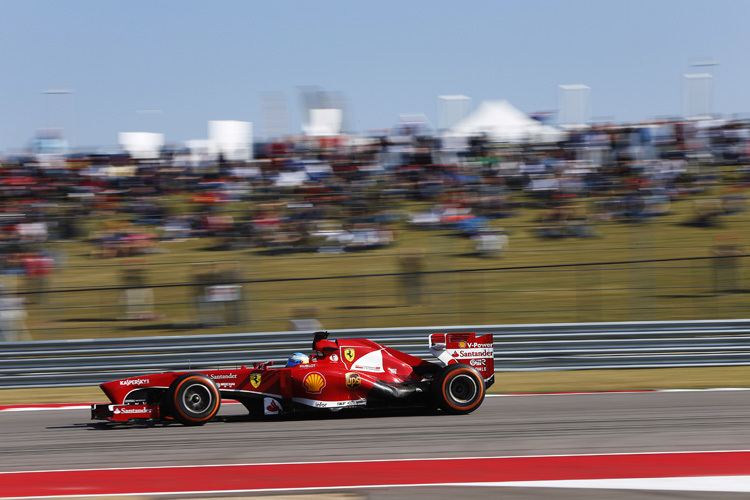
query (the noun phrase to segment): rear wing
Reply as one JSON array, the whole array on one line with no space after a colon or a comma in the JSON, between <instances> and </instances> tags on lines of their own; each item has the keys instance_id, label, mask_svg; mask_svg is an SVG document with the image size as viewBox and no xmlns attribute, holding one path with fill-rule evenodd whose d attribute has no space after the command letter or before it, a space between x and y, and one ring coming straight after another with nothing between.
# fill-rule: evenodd
<instances>
[{"instance_id":1,"label":"rear wing","mask_svg":"<svg viewBox=\"0 0 750 500\"><path fill-rule=\"evenodd\" d=\"M448 365L458 363L464 363L473 367L481 374L485 381L494 380L494 353L493 334L487 334L478 336L474 333L448 333L444 334L430 334L429 339L429 351L444 364Z\"/></svg>"}]
</instances>

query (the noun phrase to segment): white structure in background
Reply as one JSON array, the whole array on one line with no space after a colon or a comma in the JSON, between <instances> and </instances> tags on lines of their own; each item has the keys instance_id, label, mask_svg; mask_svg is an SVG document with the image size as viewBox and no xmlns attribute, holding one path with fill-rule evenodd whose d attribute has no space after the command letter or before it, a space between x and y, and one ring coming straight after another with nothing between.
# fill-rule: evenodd
<instances>
[{"instance_id":1,"label":"white structure in background","mask_svg":"<svg viewBox=\"0 0 750 500\"><path fill-rule=\"evenodd\" d=\"M558 90L558 106L559 110L558 121L559 126L566 128L572 128L585 126L589 123L591 114L590 95L590 88L582 84L572 84L570 85L559 85Z\"/></svg>"},{"instance_id":2,"label":"white structure in background","mask_svg":"<svg viewBox=\"0 0 750 500\"><path fill-rule=\"evenodd\" d=\"M160 157L162 148L164 145L164 134L147 132L121 132L119 135L119 143L122 148L129 153L132 158L137 159L157 159Z\"/></svg>"},{"instance_id":3,"label":"white structure in background","mask_svg":"<svg viewBox=\"0 0 750 500\"><path fill-rule=\"evenodd\" d=\"M563 137L564 133L553 127L545 125L522 112L506 101L483 101L474 112L440 135L445 138L469 137L483 135L494 141L507 142L540 141L556 141Z\"/></svg>"},{"instance_id":4,"label":"white structure in background","mask_svg":"<svg viewBox=\"0 0 750 500\"><path fill-rule=\"evenodd\" d=\"M217 158L221 154L226 160L233 161L247 161L252 159L253 154L252 141L253 137L252 130L252 123L248 122L231 120L208 121L208 140L210 147L210 154Z\"/></svg>"},{"instance_id":5,"label":"white structure in background","mask_svg":"<svg viewBox=\"0 0 750 500\"><path fill-rule=\"evenodd\" d=\"M713 76L708 73L697 73L693 74L683 74L684 87L683 96L684 117L688 118L704 118L712 116L713 112Z\"/></svg>"},{"instance_id":6,"label":"white structure in background","mask_svg":"<svg viewBox=\"0 0 750 500\"><path fill-rule=\"evenodd\" d=\"M438 131L445 131L468 116L471 111L472 101L470 97L462 95L442 95L438 97Z\"/></svg>"},{"instance_id":7,"label":"white structure in background","mask_svg":"<svg viewBox=\"0 0 750 500\"><path fill-rule=\"evenodd\" d=\"M342 135L351 130L348 100L343 92L324 91L319 86L306 86L300 88L301 105L302 129L305 134L311 136L337 136Z\"/></svg>"},{"instance_id":8,"label":"white structure in background","mask_svg":"<svg viewBox=\"0 0 750 500\"><path fill-rule=\"evenodd\" d=\"M330 109L310 109L307 124L302 126L304 133L309 136L337 136L342 134L343 124L343 109L332 108Z\"/></svg>"},{"instance_id":9,"label":"white structure in background","mask_svg":"<svg viewBox=\"0 0 750 500\"><path fill-rule=\"evenodd\" d=\"M183 158L186 164L194 168L206 168L211 164L212 160L211 152L212 148L209 140L205 139L194 139L185 141L185 145L189 151L189 154Z\"/></svg>"}]
</instances>

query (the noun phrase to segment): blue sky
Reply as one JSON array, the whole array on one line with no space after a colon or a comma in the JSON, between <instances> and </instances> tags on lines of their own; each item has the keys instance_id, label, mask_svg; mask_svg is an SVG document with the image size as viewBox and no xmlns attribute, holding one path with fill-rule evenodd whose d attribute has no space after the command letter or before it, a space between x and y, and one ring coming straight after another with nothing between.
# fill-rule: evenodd
<instances>
[{"instance_id":1,"label":"blue sky","mask_svg":"<svg viewBox=\"0 0 750 500\"><path fill-rule=\"evenodd\" d=\"M712 59L720 64L708 70L715 75L715 111L725 113L750 113L749 1L639 0L617 1L475 1L221 1L0 0L0 70L0 151L24 147L39 126L63 126L77 146L116 145L118 131L163 131L168 141L205 138L208 119L252 120L257 134L264 132L260 92L283 92L289 108L290 133L299 131L299 86L313 85L347 94L357 132L391 127L402 113L424 113L436 125L438 94L463 94L472 97L474 108L484 99L506 99L525 112L556 110L558 85L580 83L590 86L592 115L626 122L682 113L682 74L692 72L690 61ZM42 90L61 87L73 89L75 94L44 96ZM143 109L162 110L157 114L137 113Z\"/></svg>"}]
</instances>

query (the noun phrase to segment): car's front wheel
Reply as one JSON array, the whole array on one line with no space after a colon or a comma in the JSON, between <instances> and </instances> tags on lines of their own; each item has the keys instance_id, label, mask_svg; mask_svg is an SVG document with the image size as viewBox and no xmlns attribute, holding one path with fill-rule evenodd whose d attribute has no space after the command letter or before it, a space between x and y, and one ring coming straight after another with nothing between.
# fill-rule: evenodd
<instances>
[{"instance_id":1,"label":"car's front wheel","mask_svg":"<svg viewBox=\"0 0 750 500\"><path fill-rule=\"evenodd\" d=\"M481 405L485 396L485 385L482 377L477 370L466 364L459 363L446 366L437 376L433 382L432 388L433 402L444 411L451 414L466 414L472 412Z\"/></svg>"},{"instance_id":2,"label":"car's front wheel","mask_svg":"<svg viewBox=\"0 0 750 500\"><path fill-rule=\"evenodd\" d=\"M207 422L216 415L220 406L220 394L214 382L207 376L197 373L191 373L180 376L173 381L167 393L166 402L172 416L184 425L201 425Z\"/></svg>"}]
</instances>

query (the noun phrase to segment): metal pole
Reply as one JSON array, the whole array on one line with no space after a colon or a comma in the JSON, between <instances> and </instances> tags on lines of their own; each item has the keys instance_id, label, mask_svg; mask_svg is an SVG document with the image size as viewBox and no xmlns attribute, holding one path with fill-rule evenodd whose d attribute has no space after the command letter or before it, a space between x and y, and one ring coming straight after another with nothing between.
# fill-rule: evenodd
<instances>
[{"instance_id":1,"label":"metal pole","mask_svg":"<svg viewBox=\"0 0 750 500\"><path fill-rule=\"evenodd\" d=\"M58 88L53 88L42 91L47 97L47 121L46 126L48 130L52 128L51 111L51 99L53 95L74 95L74 91L72 89ZM71 135L71 147L74 139L75 119L75 102L73 97L71 97L72 114Z\"/></svg>"}]
</instances>

